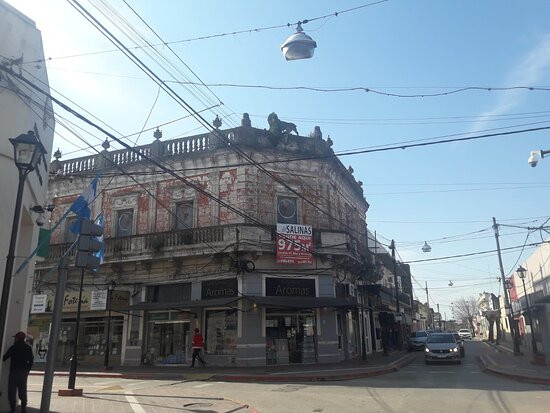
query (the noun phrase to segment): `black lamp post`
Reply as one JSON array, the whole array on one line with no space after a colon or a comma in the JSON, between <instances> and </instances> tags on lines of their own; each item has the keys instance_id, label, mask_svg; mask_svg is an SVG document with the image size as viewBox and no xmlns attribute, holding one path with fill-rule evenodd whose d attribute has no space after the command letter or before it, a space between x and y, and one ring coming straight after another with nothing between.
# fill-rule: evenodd
<instances>
[{"instance_id":1,"label":"black lamp post","mask_svg":"<svg viewBox=\"0 0 550 413\"><path fill-rule=\"evenodd\" d=\"M536 340L534 334L534 327L532 317L529 300L526 291L525 283L526 269L521 266L517 269L518 275L522 281L526 303L529 322L531 329L531 338L533 354L537 354L538 352Z\"/></svg>"},{"instance_id":2,"label":"black lamp post","mask_svg":"<svg viewBox=\"0 0 550 413\"><path fill-rule=\"evenodd\" d=\"M110 343L111 320L112 300L112 296L115 286L116 288L116 283L113 279L108 287L108 317L106 337L106 345L104 361L104 368L107 370L112 369L109 365L109 360L111 348Z\"/></svg>"},{"instance_id":3,"label":"black lamp post","mask_svg":"<svg viewBox=\"0 0 550 413\"><path fill-rule=\"evenodd\" d=\"M25 180L28 174L35 169L42 156L46 154L46 150L37 138L33 131L29 131L25 134L21 134L15 138L9 139L14 148L14 161L18 169L18 188L16 198L10 243L6 262L0 306L0 348L4 340L4 336L8 310L8 305L11 287L11 283L15 257L15 250L21 213L21 206Z\"/></svg>"},{"instance_id":4,"label":"black lamp post","mask_svg":"<svg viewBox=\"0 0 550 413\"><path fill-rule=\"evenodd\" d=\"M510 298L509 309L509 318L512 324L510 326L512 337L514 349L514 355L522 355L519 342L520 338L518 324L516 320L514 315L512 303ZM513 286L509 280L505 280L504 288L507 291L511 290Z\"/></svg>"}]
</instances>

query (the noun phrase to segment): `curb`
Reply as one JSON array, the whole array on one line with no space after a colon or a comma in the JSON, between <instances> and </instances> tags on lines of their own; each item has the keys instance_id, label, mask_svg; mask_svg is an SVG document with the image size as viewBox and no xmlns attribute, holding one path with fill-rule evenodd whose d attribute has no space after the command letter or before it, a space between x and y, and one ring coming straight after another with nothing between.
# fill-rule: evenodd
<instances>
[{"instance_id":1,"label":"curb","mask_svg":"<svg viewBox=\"0 0 550 413\"><path fill-rule=\"evenodd\" d=\"M484 343L491 347L495 348L497 351L501 352L505 352L510 354L514 354L514 351L500 344L497 345L497 344L489 342L490 341L484 341Z\"/></svg>"},{"instance_id":2,"label":"curb","mask_svg":"<svg viewBox=\"0 0 550 413\"><path fill-rule=\"evenodd\" d=\"M535 377L531 376L523 375L515 373L511 373L502 369L497 368L486 361L485 356L482 355L477 357L480 368L483 372L487 372L521 382L536 384L550 385L550 378Z\"/></svg>"},{"instance_id":3,"label":"curb","mask_svg":"<svg viewBox=\"0 0 550 413\"><path fill-rule=\"evenodd\" d=\"M386 374L397 371L401 368L411 363L416 357L413 355L405 355L399 359L380 368L375 370L364 371L355 373L347 373L321 376L307 375L289 375L285 376L263 375L213 375L210 379L211 381L232 382L272 382L276 383L307 382L336 381L340 381L372 377Z\"/></svg>"},{"instance_id":4,"label":"curb","mask_svg":"<svg viewBox=\"0 0 550 413\"><path fill-rule=\"evenodd\" d=\"M129 373L85 372L77 373L77 377L83 378L87 377L94 378L129 379L142 380L169 380L202 381L245 382L308 382L331 381L338 381L372 377L386 374L397 371L401 368L411 363L417 356L408 354L377 369L370 370L351 373L346 373L321 376L307 375L272 375L262 374L258 375L214 374L216 373L208 374L204 373L199 375L181 373L177 374L163 373ZM55 377L69 377L69 372L63 371L53 373ZM35 376L44 376L44 371L31 371L28 375Z\"/></svg>"}]
</instances>

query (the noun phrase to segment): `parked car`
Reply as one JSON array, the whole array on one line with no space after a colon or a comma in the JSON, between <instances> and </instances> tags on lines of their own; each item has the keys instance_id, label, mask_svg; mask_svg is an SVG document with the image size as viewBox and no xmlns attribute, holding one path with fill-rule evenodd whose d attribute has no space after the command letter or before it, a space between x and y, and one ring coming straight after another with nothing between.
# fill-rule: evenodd
<instances>
[{"instance_id":1,"label":"parked car","mask_svg":"<svg viewBox=\"0 0 550 413\"><path fill-rule=\"evenodd\" d=\"M432 362L449 361L453 361L461 365L461 359L459 345L454 337L452 333L434 333L429 335L426 341L425 354L425 361L427 365Z\"/></svg>"},{"instance_id":2,"label":"parked car","mask_svg":"<svg viewBox=\"0 0 550 413\"><path fill-rule=\"evenodd\" d=\"M459 345L460 347L460 353L461 357L464 357L465 355L464 340L462 339L457 331L452 331L451 334L452 334Z\"/></svg>"},{"instance_id":3,"label":"parked car","mask_svg":"<svg viewBox=\"0 0 550 413\"><path fill-rule=\"evenodd\" d=\"M469 329L460 329L459 328L458 333L462 339L472 339L472 335Z\"/></svg>"},{"instance_id":4,"label":"parked car","mask_svg":"<svg viewBox=\"0 0 550 413\"><path fill-rule=\"evenodd\" d=\"M425 348L425 345L428 335L429 334L425 331L415 331L417 332L412 332L409 338L408 339L408 351L410 351L421 350Z\"/></svg>"}]
</instances>

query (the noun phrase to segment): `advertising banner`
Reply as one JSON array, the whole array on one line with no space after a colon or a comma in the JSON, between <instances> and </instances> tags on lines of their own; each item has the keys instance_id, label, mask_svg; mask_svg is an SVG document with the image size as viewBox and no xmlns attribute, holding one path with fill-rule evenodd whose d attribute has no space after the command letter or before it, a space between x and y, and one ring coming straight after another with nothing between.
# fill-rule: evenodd
<instances>
[{"instance_id":1,"label":"advertising banner","mask_svg":"<svg viewBox=\"0 0 550 413\"><path fill-rule=\"evenodd\" d=\"M313 256L312 254L313 246L312 227L308 225L288 224L277 224L276 261L281 264L313 264Z\"/></svg>"}]
</instances>

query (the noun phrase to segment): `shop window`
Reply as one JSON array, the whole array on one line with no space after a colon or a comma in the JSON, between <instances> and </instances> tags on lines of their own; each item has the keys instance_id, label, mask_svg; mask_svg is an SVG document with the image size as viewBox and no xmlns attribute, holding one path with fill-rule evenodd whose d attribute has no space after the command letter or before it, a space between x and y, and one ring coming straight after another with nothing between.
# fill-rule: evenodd
<instances>
[{"instance_id":1,"label":"shop window","mask_svg":"<svg viewBox=\"0 0 550 413\"><path fill-rule=\"evenodd\" d=\"M277 223L294 224L298 224L297 213L297 198L293 197L279 196L277 198Z\"/></svg>"},{"instance_id":2,"label":"shop window","mask_svg":"<svg viewBox=\"0 0 550 413\"><path fill-rule=\"evenodd\" d=\"M73 217L69 217L66 221L65 226L64 237L64 241L67 243L72 243L76 240L77 236L77 234L76 234L71 231L71 227L77 222L78 218L78 217L74 216Z\"/></svg>"},{"instance_id":3,"label":"shop window","mask_svg":"<svg viewBox=\"0 0 550 413\"><path fill-rule=\"evenodd\" d=\"M206 310L206 350L207 354L218 355L236 355L237 329L237 310Z\"/></svg>"},{"instance_id":4,"label":"shop window","mask_svg":"<svg viewBox=\"0 0 550 413\"><path fill-rule=\"evenodd\" d=\"M118 237L130 236L133 235L133 216L134 212L133 209L127 209L125 210L120 210L116 212L116 232L115 236Z\"/></svg>"},{"instance_id":5,"label":"shop window","mask_svg":"<svg viewBox=\"0 0 550 413\"><path fill-rule=\"evenodd\" d=\"M175 209L175 229L180 230L192 228L194 227L194 205L192 201L186 201L184 202L177 202Z\"/></svg>"}]
</instances>

